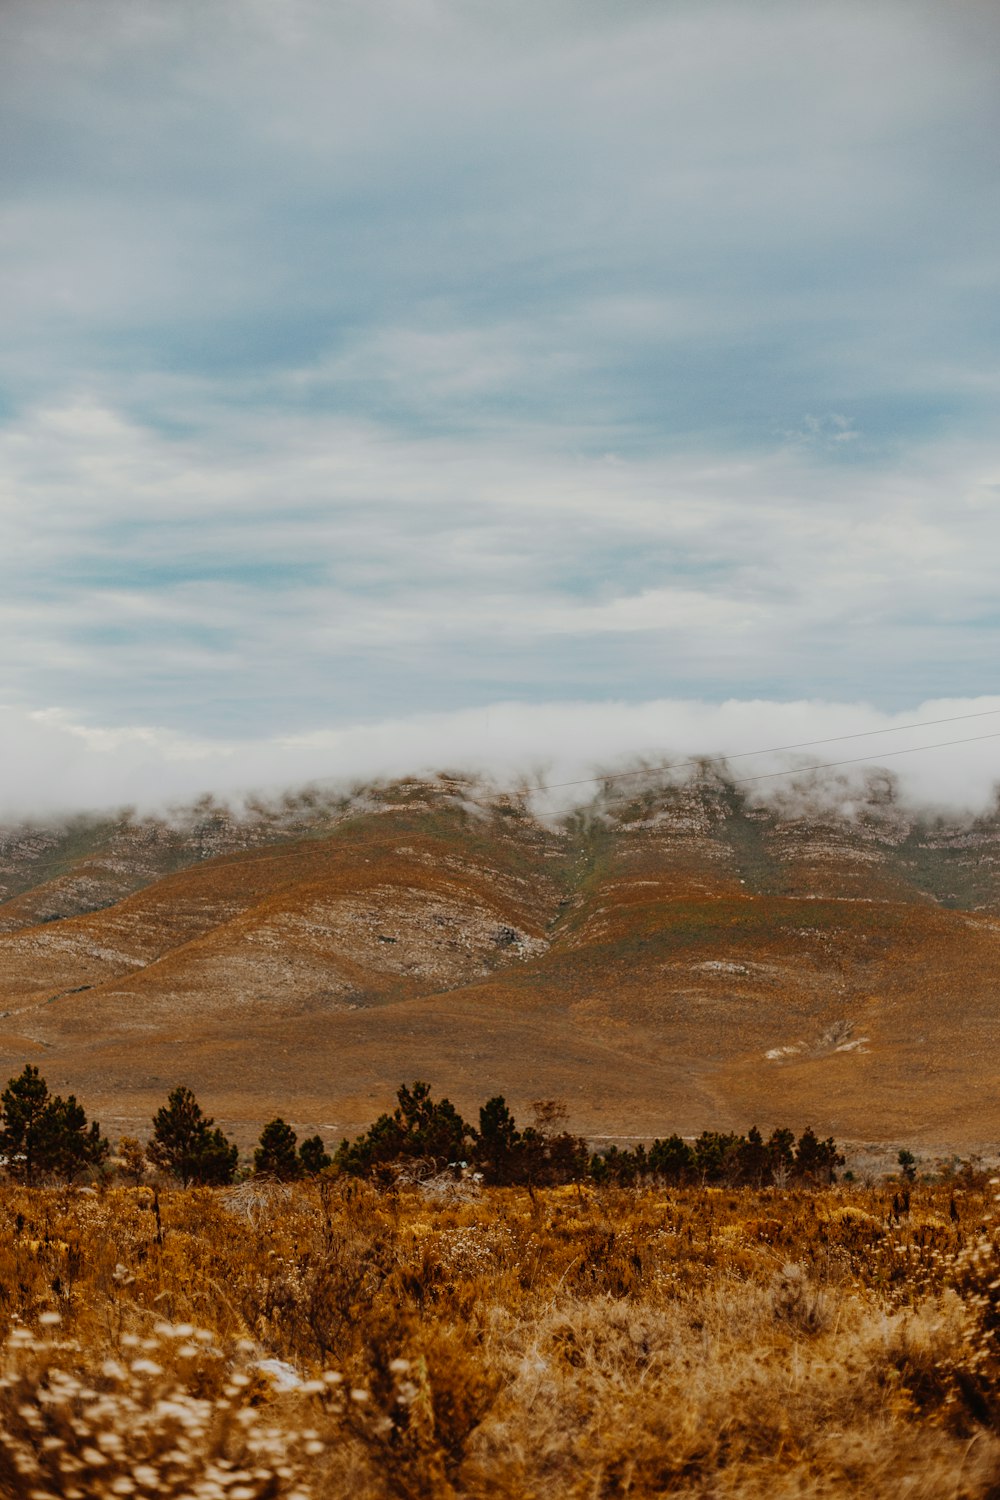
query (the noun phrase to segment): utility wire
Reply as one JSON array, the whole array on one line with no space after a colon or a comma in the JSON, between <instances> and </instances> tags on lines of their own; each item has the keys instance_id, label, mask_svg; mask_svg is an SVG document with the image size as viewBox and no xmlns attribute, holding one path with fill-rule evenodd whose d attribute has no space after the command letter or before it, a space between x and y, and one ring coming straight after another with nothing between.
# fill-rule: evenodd
<instances>
[{"instance_id":1,"label":"utility wire","mask_svg":"<svg viewBox=\"0 0 1000 1500\"><path fill-rule=\"evenodd\" d=\"M1000 738L1000 730L992 733L885 752L879 752L875 755L855 757L836 761L776 771L743 778L738 778L731 784L738 785L745 784L784 775L795 775L803 772L833 768L845 765L878 760L985 740Z\"/></svg>"},{"instance_id":2,"label":"utility wire","mask_svg":"<svg viewBox=\"0 0 1000 1500\"><path fill-rule=\"evenodd\" d=\"M548 783L526 788L526 792L545 792L577 786L617 781L631 777L650 775L714 764L722 764L739 759L786 752L823 745L992 716L1000 715L1000 709L990 710L835 736L762 749L723 755L696 758L653 767L581 778L560 783ZM793 768L740 779L732 784L738 784L782 775L797 774L800 770L820 769L870 760L873 756L862 756L812 767ZM923 750L950 746L999 737L999 732L902 750L879 752L877 758L888 758Z\"/></svg>"},{"instance_id":3,"label":"utility wire","mask_svg":"<svg viewBox=\"0 0 1000 1500\"><path fill-rule=\"evenodd\" d=\"M712 756L701 756L691 759L614 773L607 773L560 782L539 784L522 788L523 794L542 793L579 786L615 782L633 777L653 775L715 764L724 764L740 759L787 752L824 745L995 716L1000 713L998 709L989 710L922 721L741 752ZM876 756L863 756L810 767L792 768L741 779L731 784L738 784L785 775L792 775L807 770L828 768L870 760ZM903 750L880 752L877 758L889 758L922 750L940 748L1000 737L999 732ZM343 780L337 776L314 778L314 784Z\"/></svg>"}]
</instances>

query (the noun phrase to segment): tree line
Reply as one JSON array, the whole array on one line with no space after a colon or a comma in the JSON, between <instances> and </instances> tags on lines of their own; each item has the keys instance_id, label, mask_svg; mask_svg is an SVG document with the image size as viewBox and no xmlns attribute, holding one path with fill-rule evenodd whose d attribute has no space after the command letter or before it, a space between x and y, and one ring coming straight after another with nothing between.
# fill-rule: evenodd
<instances>
[{"instance_id":1,"label":"tree line","mask_svg":"<svg viewBox=\"0 0 1000 1500\"><path fill-rule=\"evenodd\" d=\"M360 1176L392 1178L403 1163L421 1164L429 1171L442 1171L448 1164L462 1163L475 1168L490 1185L558 1185L583 1180L630 1185L653 1180L669 1184L720 1183L755 1186L830 1183L845 1160L832 1137L822 1140L808 1127L797 1140L793 1131L779 1127L765 1140L755 1126L744 1135L706 1131L691 1142L676 1134L628 1150L613 1145L592 1153L585 1139L566 1130L566 1107L555 1101L539 1101L533 1106L535 1122L520 1130L503 1096L495 1096L480 1108L478 1130L465 1121L447 1099L435 1102L425 1082L398 1089L396 1110L379 1117L365 1134L339 1147L333 1161L344 1171Z\"/></svg>"},{"instance_id":2,"label":"tree line","mask_svg":"<svg viewBox=\"0 0 1000 1500\"><path fill-rule=\"evenodd\" d=\"M37 1067L28 1064L0 1095L0 1162L9 1177L28 1185L113 1172L139 1183L150 1167L189 1185L225 1186L241 1174L286 1182L323 1173L343 1173L385 1183L423 1178L447 1171L475 1174L490 1186L550 1186L586 1180L627 1186L647 1182L760 1186L830 1183L844 1159L832 1137L821 1141L809 1127L796 1139L794 1131L778 1127L765 1139L755 1125L744 1135L706 1131L692 1141L675 1134L628 1150L613 1145L593 1153L585 1139L567 1130L565 1106L552 1100L535 1101L532 1123L520 1128L502 1095L493 1096L478 1111L478 1128L465 1121L447 1098L435 1100L426 1082L399 1086L396 1109L377 1118L367 1131L328 1154L319 1134L300 1142L293 1128L278 1116L264 1127L250 1162L241 1171L238 1148L203 1110L190 1089L178 1085L153 1117L148 1144L123 1136L112 1167L110 1143L74 1098L51 1094Z\"/></svg>"}]
</instances>

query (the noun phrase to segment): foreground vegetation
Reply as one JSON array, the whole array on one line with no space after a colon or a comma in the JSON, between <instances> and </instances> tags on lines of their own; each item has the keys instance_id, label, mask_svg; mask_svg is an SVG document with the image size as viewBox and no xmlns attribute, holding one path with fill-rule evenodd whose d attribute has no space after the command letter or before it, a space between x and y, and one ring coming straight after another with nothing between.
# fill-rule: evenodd
<instances>
[{"instance_id":1,"label":"foreground vegetation","mask_svg":"<svg viewBox=\"0 0 1000 1500\"><path fill-rule=\"evenodd\" d=\"M995 1500L1000 1491L1000 1248L995 1183L971 1171L949 1183L853 1187L500 1187L444 1180L385 1188L341 1172L284 1184L255 1177L226 1188L106 1185L89 1188L0 1185L0 1494L14 1500L88 1500L112 1496L183 1496L198 1500L416 1500L420 1497L649 1497L667 1494L799 1500L841 1495Z\"/></svg>"}]
</instances>

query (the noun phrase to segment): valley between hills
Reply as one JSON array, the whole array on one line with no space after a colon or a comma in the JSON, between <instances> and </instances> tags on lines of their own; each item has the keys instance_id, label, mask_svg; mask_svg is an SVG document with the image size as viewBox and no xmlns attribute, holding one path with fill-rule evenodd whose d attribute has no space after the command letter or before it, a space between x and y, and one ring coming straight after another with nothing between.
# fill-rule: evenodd
<instances>
[{"instance_id":1,"label":"valley between hills","mask_svg":"<svg viewBox=\"0 0 1000 1500\"><path fill-rule=\"evenodd\" d=\"M109 1135L146 1134L150 1117L173 1085L184 1082L245 1149L275 1113L333 1145L391 1105L397 1084L422 1077L472 1119L484 1099L502 1091L521 1120L539 1097L566 1101L570 1127L596 1142L785 1124L860 1144L903 1143L925 1155L1000 1151L1000 815L953 821L900 806L884 773L874 774L848 813L790 790L756 806L708 768L681 786L647 778L619 782L561 819L538 819L522 797L487 793L456 776L370 787L345 796L309 791L234 811L208 801L165 818L125 815L0 829L0 1082L34 1062L56 1092L76 1094Z\"/></svg>"}]
</instances>

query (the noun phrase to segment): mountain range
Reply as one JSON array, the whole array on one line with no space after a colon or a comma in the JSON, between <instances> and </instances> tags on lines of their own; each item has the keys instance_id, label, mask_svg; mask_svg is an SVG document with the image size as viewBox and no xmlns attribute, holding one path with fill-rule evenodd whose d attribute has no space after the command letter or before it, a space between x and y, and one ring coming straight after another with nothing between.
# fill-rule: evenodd
<instances>
[{"instance_id":1,"label":"mountain range","mask_svg":"<svg viewBox=\"0 0 1000 1500\"><path fill-rule=\"evenodd\" d=\"M596 785L589 802L543 817L534 799L449 775L331 793L314 788L233 808L208 800L160 817L124 812L0 828L0 1079L35 1062L54 1091L75 1093L110 1135L147 1133L150 1115L177 1082L192 1087L207 1110L246 1147L275 1113L332 1144L390 1106L398 1083L424 1078L470 1116L489 1095L503 1093L521 1119L536 1099L565 1100L570 1127L598 1142L780 1123L859 1143L899 1143L934 1153L1000 1150L1000 812L962 818L906 807L884 773L871 773L860 792L800 783L759 801L708 763L683 783L646 772Z\"/></svg>"}]
</instances>

